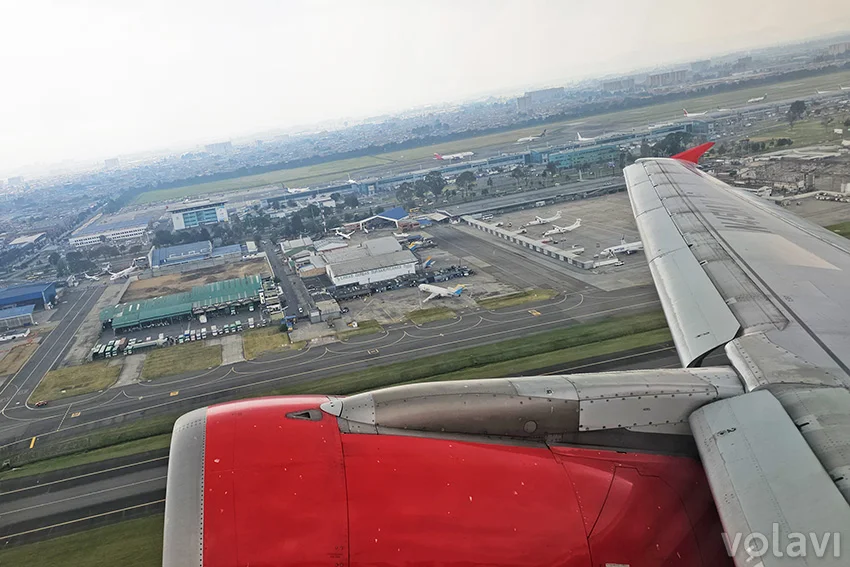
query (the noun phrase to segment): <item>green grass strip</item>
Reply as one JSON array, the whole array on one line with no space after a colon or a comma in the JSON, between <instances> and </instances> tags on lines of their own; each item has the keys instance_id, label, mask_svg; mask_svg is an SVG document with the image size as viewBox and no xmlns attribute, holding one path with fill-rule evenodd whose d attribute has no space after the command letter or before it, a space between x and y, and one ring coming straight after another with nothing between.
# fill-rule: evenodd
<instances>
[{"instance_id":1,"label":"green grass strip","mask_svg":"<svg viewBox=\"0 0 850 567\"><path fill-rule=\"evenodd\" d=\"M0 551L0 566L43 567L160 567L162 563L162 548L164 516L160 515L125 521L110 525L52 539L10 548Z\"/></svg>"}]
</instances>

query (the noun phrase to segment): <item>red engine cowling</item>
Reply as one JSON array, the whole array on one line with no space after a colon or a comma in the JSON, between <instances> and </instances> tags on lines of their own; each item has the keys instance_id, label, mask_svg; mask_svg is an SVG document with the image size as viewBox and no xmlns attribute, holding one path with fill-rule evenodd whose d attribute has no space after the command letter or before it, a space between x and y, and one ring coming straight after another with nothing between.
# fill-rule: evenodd
<instances>
[{"instance_id":1,"label":"red engine cowling","mask_svg":"<svg viewBox=\"0 0 850 567\"><path fill-rule=\"evenodd\" d=\"M189 564L226 567L256 565L328 565L336 567L378 565L599 566L681 566L731 564L722 545L720 525L700 463L686 458L537 445L462 441L431 437L340 433L336 418L318 409L327 397L290 397L244 401L205 408L184 416L176 425L169 468L164 555L164 567Z\"/></svg>"}]
</instances>

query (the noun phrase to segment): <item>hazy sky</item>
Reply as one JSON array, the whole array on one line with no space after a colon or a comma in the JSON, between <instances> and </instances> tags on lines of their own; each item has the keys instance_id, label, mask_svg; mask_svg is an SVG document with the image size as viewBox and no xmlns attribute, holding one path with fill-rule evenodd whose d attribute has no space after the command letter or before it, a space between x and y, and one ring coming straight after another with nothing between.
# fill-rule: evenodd
<instances>
[{"instance_id":1,"label":"hazy sky","mask_svg":"<svg viewBox=\"0 0 850 567\"><path fill-rule=\"evenodd\" d=\"M200 141L224 140L231 136L346 116L362 116L536 84L561 84L569 78L604 74L850 30L850 0L720 0L697 2L682 0L524 0L250 1L78 1L8 0L0 6L0 172L37 162L109 156Z\"/></svg>"}]
</instances>

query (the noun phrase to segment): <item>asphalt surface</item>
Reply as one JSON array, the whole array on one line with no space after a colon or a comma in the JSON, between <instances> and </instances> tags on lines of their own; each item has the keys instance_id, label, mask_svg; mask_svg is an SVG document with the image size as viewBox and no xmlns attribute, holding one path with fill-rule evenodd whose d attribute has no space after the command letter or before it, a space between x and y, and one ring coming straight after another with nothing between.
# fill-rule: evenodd
<instances>
[{"instance_id":1,"label":"asphalt surface","mask_svg":"<svg viewBox=\"0 0 850 567\"><path fill-rule=\"evenodd\" d=\"M500 281L511 284L520 289L541 287L569 293L580 292L584 293L591 292L601 296L607 293L570 276L571 269L563 264L536 253L531 253L518 247L488 238L484 238L461 231L450 226L434 225L427 228L429 234L439 241L440 249L461 259L473 258L490 264L483 268L471 263L473 269L486 271Z\"/></svg>"},{"instance_id":2,"label":"asphalt surface","mask_svg":"<svg viewBox=\"0 0 850 567\"><path fill-rule=\"evenodd\" d=\"M499 341L560 328L598 318L657 309L659 304L655 288L646 286L608 293L594 291L562 294L548 301L496 311L476 310L461 312L457 319L418 326L408 323L386 327L381 334L354 337L344 342L280 353L263 358L197 373L130 385L55 402L44 408L33 408L26 405L23 391L7 403L0 417L0 451L13 452L25 450L47 439L82 434L92 430L145 416L180 413L208 404L314 380L331 375L355 371L380 364L386 364ZM37 373L24 370L20 374L28 378L25 388L35 387ZM32 359L42 358L38 351ZM15 386L22 379L15 377Z\"/></svg>"},{"instance_id":3,"label":"asphalt surface","mask_svg":"<svg viewBox=\"0 0 850 567\"><path fill-rule=\"evenodd\" d=\"M17 545L82 530L128 517L163 511L167 469L167 451L163 450L124 457L18 479L4 481L0 487L0 546ZM673 345L658 345L608 357L579 361L542 370L533 374L553 374L681 367ZM706 365L724 364L726 358L721 354L708 357Z\"/></svg>"},{"instance_id":4,"label":"asphalt surface","mask_svg":"<svg viewBox=\"0 0 850 567\"><path fill-rule=\"evenodd\" d=\"M613 192L626 189L622 177L609 177L575 183L567 183L542 189L528 190L509 195L505 195L456 205L445 206L445 210L455 216L468 215L488 211L494 211L506 208L511 208L532 203L559 195L579 195L585 193L590 193L602 190L609 190Z\"/></svg>"},{"instance_id":5,"label":"asphalt surface","mask_svg":"<svg viewBox=\"0 0 850 567\"><path fill-rule=\"evenodd\" d=\"M8 416L7 412L18 413L22 410L26 411L31 409L27 404L27 399L45 374L61 361L74 338L78 328L96 303L106 288L103 284L76 288L66 288L62 301L57 308L65 312L58 326L49 333L41 342L37 350L18 372L3 385L0 395L0 423L16 419Z\"/></svg>"}]
</instances>

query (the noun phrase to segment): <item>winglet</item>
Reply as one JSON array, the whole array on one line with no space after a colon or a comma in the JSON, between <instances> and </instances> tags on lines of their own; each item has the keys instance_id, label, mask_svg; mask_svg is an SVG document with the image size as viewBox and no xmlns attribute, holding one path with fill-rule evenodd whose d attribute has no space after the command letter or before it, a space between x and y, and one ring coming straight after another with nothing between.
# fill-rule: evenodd
<instances>
[{"instance_id":1,"label":"winglet","mask_svg":"<svg viewBox=\"0 0 850 567\"><path fill-rule=\"evenodd\" d=\"M707 142L673 156L671 158L693 163L698 163L701 156L706 153L709 149L715 145L715 142Z\"/></svg>"}]
</instances>

